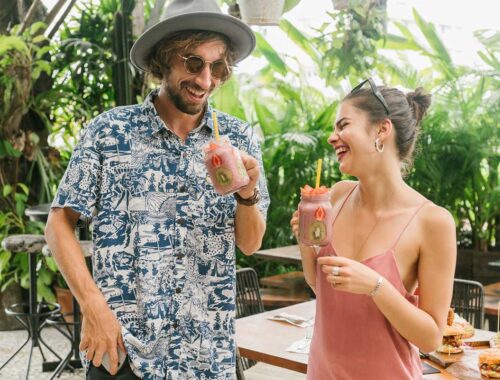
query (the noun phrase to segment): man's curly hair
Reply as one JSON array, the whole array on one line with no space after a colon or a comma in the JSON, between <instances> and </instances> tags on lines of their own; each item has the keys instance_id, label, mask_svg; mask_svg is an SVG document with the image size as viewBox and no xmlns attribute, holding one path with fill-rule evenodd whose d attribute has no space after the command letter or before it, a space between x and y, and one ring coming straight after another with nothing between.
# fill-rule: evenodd
<instances>
[{"instance_id":1,"label":"man's curly hair","mask_svg":"<svg viewBox=\"0 0 500 380\"><path fill-rule=\"evenodd\" d=\"M219 33L204 31L190 30L175 33L163 39L155 45L147 59L146 65L150 74L156 79L161 81L169 72L171 67L172 58L177 55L190 51L207 42L220 41L226 45L225 55L224 57L228 65L230 72L226 80L230 78L235 60L236 56L236 51L230 41L225 35Z\"/></svg>"}]
</instances>

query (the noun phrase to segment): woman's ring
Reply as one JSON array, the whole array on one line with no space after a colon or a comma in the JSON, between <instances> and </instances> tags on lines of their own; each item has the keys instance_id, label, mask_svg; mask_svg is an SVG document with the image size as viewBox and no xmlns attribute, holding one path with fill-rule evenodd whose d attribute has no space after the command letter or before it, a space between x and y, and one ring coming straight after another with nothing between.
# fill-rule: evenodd
<instances>
[{"instance_id":1,"label":"woman's ring","mask_svg":"<svg viewBox=\"0 0 500 380\"><path fill-rule=\"evenodd\" d=\"M331 273L334 276L340 276L340 270L341 268L337 266L333 266Z\"/></svg>"}]
</instances>

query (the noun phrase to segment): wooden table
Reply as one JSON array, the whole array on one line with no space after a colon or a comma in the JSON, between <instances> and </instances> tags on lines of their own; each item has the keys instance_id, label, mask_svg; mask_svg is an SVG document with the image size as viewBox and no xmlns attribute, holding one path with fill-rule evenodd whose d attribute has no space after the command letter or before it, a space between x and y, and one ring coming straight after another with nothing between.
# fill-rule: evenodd
<instances>
[{"instance_id":1,"label":"wooden table","mask_svg":"<svg viewBox=\"0 0 500 380\"><path fill-rule=\"evenodd\" d=\"M315 315L315 300L239 319L236 322L236 340L241 356L254 360L303 373L307 373L307 354L290 353L284 350L292 344L292 343L304 338L306 334L306 329L294 326L286 323L268 320L267 317L284 312L301 316L307 318L311 317ZM442 371L438 374L425 375L425 379L434 380L448 380L457 378L448 373L437 364L427 359L423 360Z\"/></svg>"},{"instance_id":2,"label":"wooden table","mask_svg":"<svg viewBox=\"0 0 500 380\"><path fill-rule=\"evenodd\" d=\"M499 282L484 286L485 296L484 301L484 305L485 319L488 320L489 330L492 331L497 331L498 317L498 311L500 299L500 282Z\"/></svg>"},{"instance_id":3,"label":"wooden table","mask_svg":"<svg viewBox=\"0 0 500 380\"><path fill-rule=\"evenodd\" d=\"M500 272L500 260L496 260L498 261L492 261L488 263L488 268L493 271Z\"/></svg>"},{"instance_id":4,"label":"wooden table","mask_svg":"<svg viewBox=\"0 0 500 380\"><path fill-rule=\"evenodd\" d=\"M265 259L268 259L284 261L295 264L301 264L301 257L298 245L291 245L293 246L288 246L256 251L253 256Z\"/></svg>"},{"instance_id":5,"label":"wooden table","mask_svg":"<svg viewBox=\"0 0 500 380\"><path fill-rule=\"evenodd\" d=\"M490 296L495 296L500 297L500 282L499 282L484 286L484 289L485 295Z\"/></svg>"},{"instance_id":6,"label":"wooden table","mask_svg":"<svg viewBox=\"0 0 500 380\"><path fill-rule=\"evenodd\" d=\"M284 350L294 342L304 338L306 333L306 329L298 327L285 323L269 320L266 318L284 312L291 314L299 315L306 318L315 316L315 301L307 302L247 317L236 320L236 340L241 356L247 358L303 373L307 373L307 355L288 352Z\"/></svg>"}]
</instances>

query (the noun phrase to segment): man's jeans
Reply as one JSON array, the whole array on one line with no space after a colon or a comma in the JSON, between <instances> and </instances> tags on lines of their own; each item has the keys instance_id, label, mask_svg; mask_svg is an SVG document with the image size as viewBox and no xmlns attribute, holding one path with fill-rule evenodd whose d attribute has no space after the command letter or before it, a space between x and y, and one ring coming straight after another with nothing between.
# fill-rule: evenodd
<instances>
[{"instance_id":1,"label":"man's jeans","mask_svg":"<svg viewBox=\"0 0 500 380\"><path fill-rule=\"evenodd\" d=\"M140 378L135 375L131 369L127 359L116 375L111 375L103 366L97 367L93 366L90 362L90 367L87 373L87 380L140 380Z\"/></svg>"}]
</instances>

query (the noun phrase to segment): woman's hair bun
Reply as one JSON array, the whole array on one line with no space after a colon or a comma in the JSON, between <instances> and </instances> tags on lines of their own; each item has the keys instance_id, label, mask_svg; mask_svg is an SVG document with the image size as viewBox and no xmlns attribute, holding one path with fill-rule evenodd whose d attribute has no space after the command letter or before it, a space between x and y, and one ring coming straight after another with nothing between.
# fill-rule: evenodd
<instances>
[{"instance_id":1,"label":"woman's hair bun","mask_svg":"<svg viewBox=\"0 0 500 380\"><path fill-rule=\"evenodd\" d=\"M428 93L421 87L419 87L413 91L406 94L406 98L409 104L413 111L414 116L418 125L425 115L431 103L432 96Z\"/></svg>"}]
</instances>

